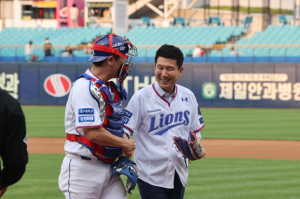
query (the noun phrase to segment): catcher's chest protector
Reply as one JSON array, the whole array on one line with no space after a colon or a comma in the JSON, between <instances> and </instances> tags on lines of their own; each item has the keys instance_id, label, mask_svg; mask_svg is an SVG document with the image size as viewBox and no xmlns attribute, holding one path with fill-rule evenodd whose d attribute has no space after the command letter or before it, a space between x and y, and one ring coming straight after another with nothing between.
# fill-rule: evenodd
<instances>
[{"instance_id":1,"label":"catcher's chest protector","mask_svg":"<svg viewBox=\"0 0 300 199\"><path fill-rule=\"evenodd\" d=\"M125 114L124 106L120 103L123 99L123 93L119 92L118 87L114 82L109 82L109 86L107 87L102 80L97 80L86 74L82 74L77 79L84 77L90 81L90 85L89 87L91 96L97 101L100 112L100 117L103 127L111 133L119 137L122 137L124 133L124 129L123 128L124 122L123 118ZM73 135L68 135L68 137L74 141L76 141L85 146L99 159L106 163L110 163L114 162L117 157L122 154L122 148L118 148L112 147L101 146L90 141L84 137L76 136L79 138L70 138L75 136ZM111 92L109 88L110 86Z\"/></svg>"}]
</instances>

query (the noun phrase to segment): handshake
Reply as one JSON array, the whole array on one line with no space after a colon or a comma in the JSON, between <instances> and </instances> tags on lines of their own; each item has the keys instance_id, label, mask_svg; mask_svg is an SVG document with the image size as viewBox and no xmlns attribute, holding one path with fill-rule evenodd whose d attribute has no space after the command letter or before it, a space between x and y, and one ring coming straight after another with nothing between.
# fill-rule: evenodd
<instances>
[{"instance_id":1,"label":"handshake","mask_svg":"<svg viewBox=\"0 0 300 199\"><path fill-rule=\"evenodd\" d=\"M124 134L123 139L125 140L124 143L124 147L122 147L123 155L124 155L129 158L131 158L134 153L134 151L136 147L136 145L134 139L130 139L130 137Z\"/></svg>"}]
</instances>

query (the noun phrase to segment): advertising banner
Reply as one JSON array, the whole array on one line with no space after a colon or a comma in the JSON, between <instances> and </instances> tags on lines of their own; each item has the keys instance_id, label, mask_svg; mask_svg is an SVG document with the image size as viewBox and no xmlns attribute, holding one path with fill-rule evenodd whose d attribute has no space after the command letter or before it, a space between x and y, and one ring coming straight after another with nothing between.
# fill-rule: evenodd
<instances>
[{"instance_id":1,"label":"advertising banner","mask_svg":"<svg viewBox=\"0 0 300 199\"><path fill-rule=\"evenodd\" d=\"M0 61L0 88L4 89L2 90L7 90L14 98L19 99L20 86L19 73L19 64L11 63L1 63Z\"/></svg>"},{"instance_id":2,"label":"advertising banner","mask_svg":"<svg viewBox=\"0 0 300 199\"><path fill-rule=\"evenodd\" d=\"M200 100L200 104L208 99L212 99L212 106L231 107L287 107L285 108L299 107L300 95L299 87L300 83L297 79L297 72L300 68L294 64L279 64L254 64L251 68L251 64L247 65L235 64L227 65L221 64L212 66L213 78L213 82L202 82L202 96L204 99ZM211 94L216 92L216 95Z\"/></svg>"},{"instance_id":3,"label":"advertising banner","mask_svg":"<svg viewBox=\"0 0 300 199\"><path fill-rule=\"evenodd\" d=\"M284 63L269 63L265 64L247 63L207 64L185 63L182 75L178 80L178 84L188 88L194 93L200 107L261 107L284 108L300 108L300 64ZM18 63L2 63L0 65L0 88L7 90L12 96L19 100L21 104L42 105L65 105L67 101L70 90L77 77L91 67L90 63ZM132 73L126 79L123 84L128 93L128 99L130 99L135 92L144 87L155 82L154 63L137 63ZM127 100L122 104L127 105L129 100ZM114 79L114 83L118 83L118 79Z\"/></svg>"},{"instance_id":4,"label":"advertising banner","mask_svg":"<svg viewBox=\"0 0 300 199\"><path fill-rule=\"evenodd\" d=\"M25 104L32 105L39 104L39 91L38 93L39 86L38 88L39 82L39 65L35 63L24 63L20 68L20 74L19 72L20 78L20 83L21 81L20 88L20 95L19 100L21 104Z\"/></svg>"}]
</instances>

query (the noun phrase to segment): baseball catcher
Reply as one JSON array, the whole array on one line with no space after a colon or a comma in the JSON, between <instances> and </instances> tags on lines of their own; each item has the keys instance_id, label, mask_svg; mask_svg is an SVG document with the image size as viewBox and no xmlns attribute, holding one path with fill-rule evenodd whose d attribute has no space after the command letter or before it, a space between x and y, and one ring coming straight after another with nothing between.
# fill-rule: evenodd
<instances>
[{"instance_id":1,"label":"baseball catcher","mask_svg":"<svg viewBox=\"0 0 300 199\"><path fill-rule=\"evenodd\" d=\"M79 76L74 83L70 92L66 106L65 119L65 126L67 135L67 139L64 147L66 154L61 168L61 172L59 178L59 186L66 199L67 198L77 199L96 198L102 199L113 198L123 199L127 198L126 191L122 180L119 175L123 174L134 177L133 166L130 166L131 162L125 158L120 158L116 165L115 171L120 173L115 176L111 166L123 154L130 158L135 148L135 142L130 139L130 133L124 133L124 122L125 110L122 104L123 100L127 99L127 93L123 86L123 82L132 70L134 65L132 61L132 57L137 55L137 48L125 37L123 38L114 34L109 34L96 37L93 47L93 55L88 62L93 62L92 67L86 70L85 73ZM128 189L129 193L133 189L136 182L135 178L130 178ZM119 85L110 80L114 78L119 78Z\"/></svg>"},{"instance_id":2,"label":"baseball catcher","mask_svg":"<svg viewBox=\"0 0 300 199\"><path fill-rule=\"evenodd\" d=\"M196 160L200 159L205 156L205 150L197 139L195 132L190 131L189 136L190 139L189 140L183 139L184 138L174 136L173 139L175 144L177 148L182 154L182 155L190 160Z\"/></svg>"}]
</instances>

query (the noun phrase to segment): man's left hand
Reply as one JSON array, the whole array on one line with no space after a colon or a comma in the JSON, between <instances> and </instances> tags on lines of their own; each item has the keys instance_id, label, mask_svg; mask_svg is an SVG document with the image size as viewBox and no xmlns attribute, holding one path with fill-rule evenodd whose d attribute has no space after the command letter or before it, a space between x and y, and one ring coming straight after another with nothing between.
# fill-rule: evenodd
<instances>
[{"instance_id":1,"label":"man's left hand","mask_svg":"<svg viewBox=\"0 0 300 199\"><path fill-rule=\"evenodd\" d=\"M173 139L177 149L182 153L182 155L189 159L191 161L200 159L205 156L205 151L201 144L200 143L201 139L196 136L196 133L191 131L189 134L190 139L188 140L184 139L181 137L174 136Z\"/></svg>"}]
</instances>

